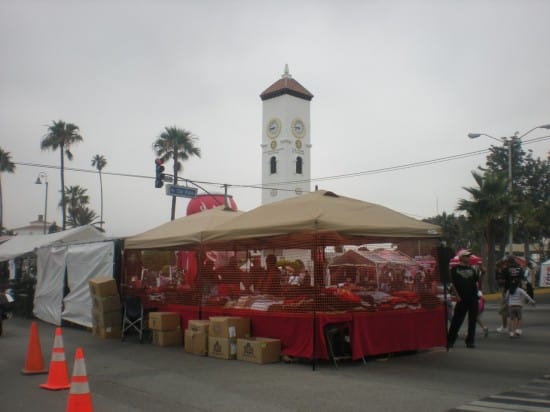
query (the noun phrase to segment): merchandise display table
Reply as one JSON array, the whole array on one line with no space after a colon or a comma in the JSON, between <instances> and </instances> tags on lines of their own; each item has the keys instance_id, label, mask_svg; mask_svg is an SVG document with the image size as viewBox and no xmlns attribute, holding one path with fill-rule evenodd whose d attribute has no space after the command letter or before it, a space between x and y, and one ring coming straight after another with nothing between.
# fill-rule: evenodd
<instances>
[{"instance_id":1,"label":"merchandise display table","mask_svg":"<svg viewBox=\"0 0 550 412\"><path fill-rule=\"evenodd\" d=\"M434 309L402 310L371 312L317 312L299 313L260 311L255 310L205 306L201 307L172 304L159 305L159 311L179 312L182 320L182 328L186 328L190 319L207 319L212 316L238 316L251 318L251 335L280 339L282 347L282 354L295 357L310 359L329 359L324 334L324 326L332 324L349 324L350 336L353 359L357 359L387 353L426 349L446 345L444 310L442 306Z\"/></svg>"},{"instance_id":2,"label":"merchandise display table","mask_svg":"<svg viewBox=\"0 0 550 412\"><path fill-rule=\"evenodd\" d=\"M414 310L400 310L368 313L354 312L352 318L352 347L353 359L382 354L425 349L446 345L445 314L443 306L429 310L424 309Z\"/></svg>"}]
</instances>

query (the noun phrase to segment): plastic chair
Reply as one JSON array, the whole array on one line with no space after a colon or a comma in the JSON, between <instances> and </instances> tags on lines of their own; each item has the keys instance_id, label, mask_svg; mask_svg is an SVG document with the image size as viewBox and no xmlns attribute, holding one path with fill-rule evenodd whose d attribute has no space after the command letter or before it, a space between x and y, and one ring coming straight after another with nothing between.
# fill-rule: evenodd
<instances>
[{"instance_id":1,"label":"plastic chair","mask_svg":"<svg viewBox=\"0 0 550 412\"><path fill-rule=\"evenodd\" d=\"M143 343L144 317L144 310L139 296L127 296L123 302L123 314L122 329L121 340L124 341L127 332L132 331L138 332L139 338L139 342Z\"/></svg>"}]
</instances>

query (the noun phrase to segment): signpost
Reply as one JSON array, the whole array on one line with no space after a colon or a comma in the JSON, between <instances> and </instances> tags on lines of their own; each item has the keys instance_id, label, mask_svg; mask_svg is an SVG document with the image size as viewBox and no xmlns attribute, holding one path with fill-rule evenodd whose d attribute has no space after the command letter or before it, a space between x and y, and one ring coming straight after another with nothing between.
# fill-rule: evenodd
<instances>
[{"instance_id":1,"label":"signpost","mask_svg":"<svg viewBox=\"0 0 550 412\"><path fill-rule=\"evenodd\" d=\"M167 184L166 187L166 195L171 196L181 197L188 198L192 198L196 197L197 193L197 188L187 187L174 185L172 184Z\"/></svg>"}]
</instances>

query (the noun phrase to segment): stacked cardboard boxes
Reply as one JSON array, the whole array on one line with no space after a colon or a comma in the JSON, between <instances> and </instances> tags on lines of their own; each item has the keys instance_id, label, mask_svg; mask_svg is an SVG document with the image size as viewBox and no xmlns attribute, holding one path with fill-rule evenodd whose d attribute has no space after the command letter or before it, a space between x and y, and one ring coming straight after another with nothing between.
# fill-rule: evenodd
<instances>
[{"instance_id":1,"label":"stacked cardboard boxes","mask_svg":"<svg viewBox=\"0 0 550 412\"><path fill-rule=\"evenodd\" d=\"M184 350L186 352L201 356L206 356L208 353L208 342L209 320L188 320L188 327L185 331L184 340Z\"/></svg>"},{"instance_id":2,"label":"stacked cardboard boxes","mask_svg":"<svg viewBox=\"0 0 550 412\"><path fill-rule=\"evenodd\" d=\"M121 337L121 327L122 321L121 304L115 279L104 277L97 277L89 280L89 286L92 299L92 330L94 335L104 339Z\"/></svg>"},{"instance_id":3,"label":"stacked cardboard boxes","mask_svg":"<svg viewBox=\"0 0 550 412\"><path fill-rule=\"evenodd\" d=\"M237 338L245 338L250 336L250 319L239 317L223 316L225 317L210 317L208 343L208 355L214 357L222 359L236 359L237 351Z\"/></svg>"},{"instance_id":4,"label":"stacked cardboard boxes","mask_svg":"<svg viewBox=\"0 0 550 412\"><path fill-rule=\"evenodd\" d=\"M172 346L177 346L182 344L182 333L179 314L175 312L151 312L149 315L149 321L148 326L153 332L153 344L161 347Z\"/></svg>"}]
</instances>

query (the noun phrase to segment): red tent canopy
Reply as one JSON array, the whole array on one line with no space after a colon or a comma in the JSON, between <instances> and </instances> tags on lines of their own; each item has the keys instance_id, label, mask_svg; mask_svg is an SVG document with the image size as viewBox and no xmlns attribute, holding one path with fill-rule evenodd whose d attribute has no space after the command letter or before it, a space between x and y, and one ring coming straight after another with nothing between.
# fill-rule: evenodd
<instances>
[{"instance_id":1,"label":"red tent canopy","mask_svg":"<svg viewBox=\"0 0 550 412\"><path fill-rule=\"evenodd\" d=\"M472 254L469 259L469 265L481 265L482 261L481 257L480 257L476 255ZM451 259L449 263L451 267L457 266L460 262L458 255L462 249L459 251L456 256Z\"/></svg>"},{"instance_id":2,"label":"red tent canopy","mask_svg":"<svg viewBox=\"0 0 550 412\"><path fill-rule=\"evenodd\" d=\"M520 267L524 268L527 266L527 262L524 257L516 256L515 255L513 256L515 261ZM502 261L508 259L508 257L504 257L504 258L499 261Z\"/></svg>"}]
</instances>

